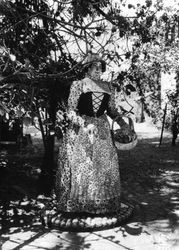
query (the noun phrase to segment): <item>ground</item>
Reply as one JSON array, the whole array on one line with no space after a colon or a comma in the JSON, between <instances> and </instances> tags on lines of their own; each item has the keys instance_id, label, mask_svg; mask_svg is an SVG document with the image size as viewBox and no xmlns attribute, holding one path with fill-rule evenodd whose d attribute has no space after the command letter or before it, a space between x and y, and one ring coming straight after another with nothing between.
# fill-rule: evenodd
<instances>
[{"instance_id":1,"label":"ground","mask_svg":"<svg viewBox=\"0 0 179 250\"><path fill-rule=\"evenodd\" d=\"M149 123L136 124L135 128L137 132L139 140L138 144L135 149L128 151L120 151L119 156L122 187L122 195L123 199L128 201L136 207L133 216L126 224L112 229L88 233L70 232L62 232L57 230L53 230L43 226L40 220L40 212L43 210L44 204L48 204L50 198L37 194L37 179L39 172L40 162L43 151L40 145L41 141L38 134L33 134L33 146L19 152L11 150L1 149L1 166L2 170L0 191L1 199L1 231L0 244L2 250L15 250L20 249L24 250L49 249L53 250L57 249L70 250L88 249L95 250L131 249L136 250L151 250L156 249L160 250L179 249L179 153L179 141L175 147L171 147L171 134L165 131L161 146L159 145L161 130L158 130Z\"/></svg>"}]
</instances>

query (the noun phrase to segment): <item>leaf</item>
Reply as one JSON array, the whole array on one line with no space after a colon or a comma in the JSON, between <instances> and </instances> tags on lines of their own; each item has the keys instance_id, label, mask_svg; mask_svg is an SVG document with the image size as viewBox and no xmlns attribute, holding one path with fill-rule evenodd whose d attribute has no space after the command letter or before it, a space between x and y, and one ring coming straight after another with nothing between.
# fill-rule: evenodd
<instances>
[{"instance_id":1,"label":"leaf","mask_svg":"<svg viewBox=\"0 0 179 250\"><path fill-rule=\"evenodd\" d=\"M131 4L128 4L128 8L131 9L131 8L135 9L135 6Z\"/></svg>"}]
</instances>

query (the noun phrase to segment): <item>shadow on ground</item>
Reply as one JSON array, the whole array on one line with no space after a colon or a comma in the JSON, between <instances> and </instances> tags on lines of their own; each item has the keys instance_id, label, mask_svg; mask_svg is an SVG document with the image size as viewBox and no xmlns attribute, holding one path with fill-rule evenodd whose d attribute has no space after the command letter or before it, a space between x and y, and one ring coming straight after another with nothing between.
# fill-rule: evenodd
<instances>
[{"instance_id":1,"label":"shadow on ground","mask_svg":"<svg viewBox=\"0 0 179 250\"><path fill-rule=\"evenodd\" d=\"M140 140L136 148L129 152L119 152L119 157L121 165L121 173L123 196L124 198L129 200L136 205L136 212L133 221L139 221L146 225L150 225L154 228L159 229L164 232L170 229L172 233L179 228L179 153L178 155L179 145L172 147L170 138L165 139L159 147L159 138L153 138L151 139L144 139Z\"/></svg>"},{"instance_id":2,"label":"shadow on ground","mask_svg":"<svg viewBox=\"0 0 179 250\"><path fill-rule=\"evenodd\" d=\"M156 231L164 233L175 233L179 228L179 147L178 142L175 147L171 147L171 140L168 138L164 139L161 146L158 146L159 138L154 138L140 139L136 148L130 151L119 152L119 157L122 188L122 199L130 202L135 205L135 210L134 215L128 223L139 223L143 226L150 228L150 231ZM35 153L30 156L26 153L25 159L22 154L13 153L12 151L5 150L1 152L1 162L0 207L1 219L0 217L1 229L1 236L0 240L1 244L14 239L10 236L31 231L26 240L14 242L15 245L13 250L19 249L45 236L48 237L48 233L53 231L43 227L40 220L40 215L45 205L54 199L48 197L38 196L37 189L37 180L41 156ZM65 232L58 234L54 232L54 246L49 246L48 238L43 244L42 249L50 249L54 250L62 247L62 237L63 239L63 249L90 249L91 245L90 237L91 233L73 233ZM126 249L132 249L122 245L121 241L114 236L120 231L124 239L128 235L139 235L141 230L138 231L139 227L133 230L127 225L101 233L97 232L93 234L93 241L106 240L112 244L116 244ZM179 244L179 240L170 238L175 244ZM53 201L51 205L53 209Z\"/></svg>"}]
</instances>

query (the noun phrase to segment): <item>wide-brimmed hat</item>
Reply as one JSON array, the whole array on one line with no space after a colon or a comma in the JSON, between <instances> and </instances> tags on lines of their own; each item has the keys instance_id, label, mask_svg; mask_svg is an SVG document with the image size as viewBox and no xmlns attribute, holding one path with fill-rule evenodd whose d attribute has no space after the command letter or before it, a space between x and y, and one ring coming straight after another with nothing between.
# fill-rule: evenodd
<instances>
[{"instance_id":1,"label":"wide-brimmed hat","mask_svg":"<svg viewBox=\"0 0 179 250\"><path fill-rule=\"evenodd\" d=\"M83 65L86 69L90 67L93 63L100 62L102 66L102 72L105 72L106 70L106 63L98 54L94 53L88 53L88 54L84 60L83 63Z\"/></svg>"}]
</instances>

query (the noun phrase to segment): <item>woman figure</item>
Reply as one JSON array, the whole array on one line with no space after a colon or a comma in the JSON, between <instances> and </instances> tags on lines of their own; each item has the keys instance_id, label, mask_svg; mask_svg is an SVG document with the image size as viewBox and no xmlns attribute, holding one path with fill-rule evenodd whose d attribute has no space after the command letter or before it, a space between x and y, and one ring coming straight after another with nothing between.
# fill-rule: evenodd
<instances>
[{"instance_id":1,"label":"woman figure","mask_svg":"<svg viewBox=\"0 0 179 250\"><path fill-rule=\"evenodd\" d=\"M121 207L121 192L119 166L117 153L112 141L110 127L107 117L107 115L113 119L119 115L115 106L114 95L114 91L107 82L100 81L101 73L105 71L105 63L96 54L90 54L87 59L87 74L85 78L81 80L73 82L71 88L68 103L68 116L70 124L65 133L60 149L58 161L58 166L56 178L56 191L58 206L58 210L62 212L72 213L87 214L90 216L120 213ZM123 126L127 124L119 117L118 123Z\"/></svg>"}]
</instances>

